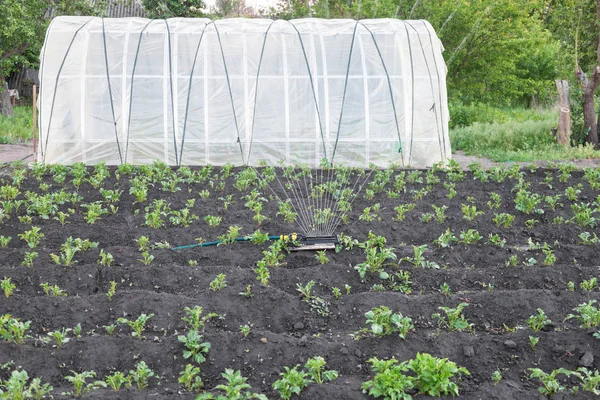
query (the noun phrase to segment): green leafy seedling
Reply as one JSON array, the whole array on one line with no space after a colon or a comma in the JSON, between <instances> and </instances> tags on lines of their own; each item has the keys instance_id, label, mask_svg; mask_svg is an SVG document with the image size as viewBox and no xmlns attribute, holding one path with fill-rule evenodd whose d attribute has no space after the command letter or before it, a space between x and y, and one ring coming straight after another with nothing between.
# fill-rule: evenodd
<instances>
[{"instance_id":1,"label":"green leafy seedling","mask_svg":"<svg viewBox=\"0 0 600 400\"><path fill-rule=\"evenodd\" d=\"M527 323L529 327L533 332L537 332L541 330L545 326L551 324L551 320L549 320L544 312L541 308L537 308L537 314L533 315L528 318Z\"/></svg>"},{"instance_id":2,"label":"green leafy seedling","mask_svg":"<svg viewBox=\"0 0 600 400\"><path fill-rule=\"evenodd\" d=\"M422 394L430 396L438 397L450 395L455 396L459 396L459 390L458 385L451 380L460 375L470 375L469 371L463 367L458 367L454 362L450 361L446 358L441 358L435 357L427 353L417 353L414 359L409 361L407 365L417 376L415 382L415 388Z\"/></svg>"},{"instance_id":3,"label":"green leafy seedling","mask_svg":"<svg viewBox=\"0 0 600 400\"><path fill-rule=\"evenodd\" d=\"M326 370L325 368L326 362L324 358L319 356L317 356L308 359L305 365L305 369L307 370L308 374L312 380L318 384L322 384L325 382L332 381L338 378L338 372L334 370Z\"/></svg>"},{"instance_id":4,"label":"green leafy seedling","mask_svg":"<svg viewBox=\"0 0 600 400\"><path fill-rule=\"evenodd\" d=\"M67 336L70 331L72 331L72 329L68 328L62 328L62 330L53 331L48 333L48 336L52 337L55 341L58 349L62 348L62 345L68 343L70 340Z\"/></svg>"},{"instance_id":5,"label":"green leafy seedling","mask_svg":"<svg viewBox=\"0 0 600 400\"><path fill-rule=\"evenodd\" d=\"M220 375L226 380L226 384L220 384L216 386L216 389L225 392L224 396L219 394L216 398L212 393L201 393L195 400L247 400L251 399L262 400L269 400L266 396L262 394L252 393L248 391L252 387L247 383L247 378L243 377L240 371L235 371L232 369L227 369Z\"/></svg>"},{"instance_id":6,"label":"green leafy seedling","mask_svg":"<svg viewBox=\"0 0 600 400\"><path fill-rule=\"evenodd\" d=\"M574 319L572 318L579 320L581 323L580 327L588 329L593 328L600 326L600 310L593 305L598 302L595 300L591 300L586 303L579 304L574 310L578 314L569 314L564 320Z\"/></svg>"},{"instance_id":7,"label":"green leafy seedling","mask_svg":"<svg viewBox=\"0 0 600 400\"><path fill-rule=\"evenodd\" d=\"M185 359L191 359L198 364L200 364L206 361L205 355L209 353L210 347L210 343L206 342L202 342L203 338L197 331L191 330L185 335L178 335L178 341L184 344L186 348L183 353Z\"/></svg>"},{"instance_id":8,"label":"green leafy seedling","mask_svg":"<svg viewBox=\"0 0 600 400\"><path fill-rule=\"evenodd\" d=\"M532 379L537 379L541 382L543 386L538 387L538 391L542 394L549 396L553 395L557 393L565 391L566 387L562 385L558 379L557 380L558 375L562 375L569 376L573 374L573 372L564 368L559 368L554 370L550 373L547 373L542 370L538 368L529 368L530 373L529 378Z\"/></svg>"},{"instance_id":9,"label":"green leafy seedling","mask_svg":"<svg viewBox=\"0 0 600 400\"><path fill-rule=\"evenodd\" d=\"M411 318L400 313L395 313L386 306L380 306L372 309L365 314L366 323L369 327L359 331L354 335L357 339L361 338L363 334L369 334L381 337L397 333L402 339L406 339L406 336L410 330L414 328Z\"/></svg>"},{"instance_id":10,"label":"green leafy seedling","mask_svg":"<svg viewBox=\"0 0 600 400\"><path fill-rule=\"evenodd\" d=\"M412 396L408 392L414 388L415 378L406 374L410 370L406 362L398 364L398 360L393 358L388 360L381 360L375 357L368 360L374 375L372 379L364 382L361 387L363 392L375 398L393 399L402 400L411 400Z\"/></svg>"},{"instance_id":11,"label":"green leafy seedling","mask_svg":"<svg viewBox=\"0 0 600 400\"><path fill-rule=\"evenodd\" d=\"M469 323L465 317L462 313L463 309L469 305L463 302L459 304L456 308L443 307L443 306L437 307L445 314L436 313L432 315L433 319L438 321L439 326L448 328L451 331L463 331L472 329L473 324Z\"/></svg>"},{"instance_id":12,"label":"green leafy seedling","mask_svg":"<svg viewBox=\"0 0 600 400\"><path fill-rule=\"evenodd\" d=\"M18 235L23 241L27 242L28 246L32 249L36 248L39 243L39 242L45 235L42 233L40 233L41 228L33 226L32 226L30 230L23 232L24 233Z\"/></svg>"},{"instance_id":13,"label":"green leafy seedling","mask_svg":"<svg viewBox=\"0 0 600 400\"><path fill-rule=\"evenodd\" d=\"M125 318L119 318L116 322L123 324L127 324L133 331L131 335L139 339L143 339L142 332L144 331L146 323L155 315L153 314L148 314L142 313L135 321L131 321Z\"/></svg>"},{"instance_id":14,"label":"green leafy seedling","mask_svg":"<svg viewBox=\"0 0 600 400\"><path fill-rule=\"evenodd\" d=\"M293 368L285 367L285 371L279 374L281 377L272 384L273 389L277 391L283 400L289 400L294 394L299 396L301 392L311 381L310 377L306 372L299 369L299 365L295 365Z\"/></svg>"},{"instance_id":15,"label":"green leafy seedling","mask_svg":"<svg viewBox=\"0 0 600 400\"><path fill-rule=\"evenodd\" d=\"M135 370L130 370L129 375L132 379L136 383L139 390L142 390L148 387L149 379L156 374L148 366L145 361L141 361L137 363Z\"/></svg>"},{"instance_id":16,"label":"green leafy seedling","mask_svg":"<svg viewBox=\"0 0 600 400\"><path fill-rule=\"evenodd\" d=\"M107 386L105 382L101 381L95 381L88 383L87 380L92 379L96 377L96 373L93 371L85 371L78 373L74 371L69 371L73 374L64 378L68 381L73 384L75 391L70 393L65 393L68 395L73 395L76 397L81 397L85 394L97 389Z\"/></svg>"},{"instance_id":17,"label":"green leafy seedling","mask_svg":"<svg viewBox=\"0 0 600 400\"><path fill-rule=\"evenodd\" d=\"M13 293L16 288L15 284L11 282L11 278L9 278L5 277L4 279L0 281L0 287L4 292L5 298L9 298Z\"/></svg>"},{"instance_id":18,"label":"green leafy seedling","mask_svg":"<svg viewBox=\"0 0 600 400\"><path fill-rule=\"evenodd\" d=\"M204 330L205 325L208 320L219 317L218 313L209 313L203 316L203 308L200 306L195 306L191 308L186 306L184 309L184 313L187 315L181 319L188 325L188 327L191 329L199 332Z\"/></svg>"},{"instance_id":19,"label":"green leafy seedling","mask_svg":"<svg viewBox=\"0 0 600 400\"><path fill-rule=\"evenodd\" d=\"M203 383L199 374L201 369L191 364L187 364L184 370L180 372L180 377L178 378L178 382L186 387L189 392L199 392L203 386Z\"/></svg>"},{"instance_id":20,"label":"green leafy seedling","mask_svg":"<svg viewBox=\"0 0 600 400\"><path fill-rule=\"evenodd\" d=\"M126 389L131 386L132 377L127 375L120 371L117 371L110 375L105 378L106 384L115 391L119 391L123 385Z\"/></svg>"}]
</instances>

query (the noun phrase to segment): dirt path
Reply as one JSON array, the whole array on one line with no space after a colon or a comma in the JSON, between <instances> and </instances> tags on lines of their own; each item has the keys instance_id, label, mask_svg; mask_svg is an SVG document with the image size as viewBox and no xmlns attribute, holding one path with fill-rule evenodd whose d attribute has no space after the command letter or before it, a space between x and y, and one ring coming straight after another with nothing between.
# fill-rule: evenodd
<instances>
[{"instance_id":1,"label":"dirt path","mask_svg":"<svg viewBox=\"0 0 600 400\"><path fill-rule=\"evenodd\" d=\"M459 150L452 155L453 159L461 165L465 170L472 162L477 162L486 169L496 166L503 165L510 165L515 162L495 162L488 159L479 157L466 155L464 152ZM600 166L600 159L579 159L575 160L564 160L561 162L570 162L579 168L584 168L588 167L595 168ZM547 167L549 161L538 161L534 162L517 162L521 165L527 165L534 164L540 167Z\"/></svg>"},{"instance_id":2,"label":"dirt path","mask_svg":"<svg viewBox=\"0 0 600 400\"><path fill-rule=\"evenodd\" d=\"M0 163L11 162L21 160L26 163L33 162L34 158L33 142L31 140L26 144L6 145L0 145Z\"/></svg>"}]
</instances>

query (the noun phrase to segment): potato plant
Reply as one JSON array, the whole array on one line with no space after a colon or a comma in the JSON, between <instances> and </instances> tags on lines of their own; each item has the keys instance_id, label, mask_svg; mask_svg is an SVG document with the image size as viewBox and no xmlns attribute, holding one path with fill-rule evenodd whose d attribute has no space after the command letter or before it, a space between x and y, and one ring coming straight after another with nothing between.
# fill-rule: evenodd
<instances>
[{"instance_id":1,"label":"potato plant","mask_svg":"<svg viewBox=\"0 0 600 400\"><path fill-rule=\"evenodd\" d=\"M54 388L48 383L42 383L42 378L34 378L30 380L29 374L24 370L12 370L9 377L4 381L0 380L0 397L8 399L19 400L31 398L34 399L51 398Z\"/></svg>"},{"instance_id":2,"label":"potato plant","mask_svg":"<svg viewBox=\"0 0 600 400\"><path fill-rule=\"evenodd\" d=\"M414 328L411 318L400 313L395 313L385 306L381 306L372 309L365 314L366 322L368 327L359 331L355 334L355 338L359 339L364 336L369 335L380 336L385 336L397 333L400 338L405 339L408 332Z\"/></svg>"},{"instance_id":3,"label":"potato plant","mask_svg":"<svg viewBox=\"0 0 600 400\"><path fill-rule=\"evenodd\" d=\"M247 383L247 378L242 376L239 370L234 371L233 369L227 369L220 375L225 379L226 383L217 385L214 389L225 393L224 394L214 395L213 393L207 392L201 394L196 398L200 400L250 399L265 400L269 399L265 395L257 393L250 392L251 386Z\"/></svg>"},{"instance_id":4,"label":"potato plant","mask_svg":"<svg viewBox=\"0 0 600 400\"><path fill-rule=\"evenodd\" d=\"M454 362L432 356L427 353L417 353L416 358L399 363L397 359L381 360L375 357L368 360L375 375L372 380L365 381L362 386L363 392L375 397L406 399L412 398L408 392L414 388L421 394L438 397L444 395L458 396L459 392L458 385L452 379L460 376L470 374L466 368L457 366ZM413 372L414 376L407 372Z\"/></svg>"},{"instance_id":5,"label":"potato plant","mask_svg":"<svg viewBox=\"0 0 600 400\"><path fill-rule=\"evenodd\" d=\"M121 324L125 324L129 326L132 331L131 335L136 338L141 340L143 338L142 334L145 329L145 326L150 319L155 315L153 314L147 314L143 313L135 320L130 320L126 318L120 318L116 321Z\"/></svg>"}]
</instances>

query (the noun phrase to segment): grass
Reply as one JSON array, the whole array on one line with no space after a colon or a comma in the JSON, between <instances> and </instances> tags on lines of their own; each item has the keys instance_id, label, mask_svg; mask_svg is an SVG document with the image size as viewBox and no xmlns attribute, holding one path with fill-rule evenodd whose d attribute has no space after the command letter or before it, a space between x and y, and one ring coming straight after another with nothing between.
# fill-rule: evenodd
<instances>
[{"instance_id":1,"label":"grass","mask_svg":"<svg viewBox=\"0 0 600 400\"><path fill-rule=\"evenodd\" d=\"M467 155L471 155L488 158L497 162L515 161L520 162L529 162L541 160L556 160L579 159L600 158L600 151L595 150L590 146L580 146L564 148L556 143L556 139L551 130L557 126L557 115L552 112L545 111L540 113L543 118L532 120L521 120L517 119L502 123L475 123L467 127L454 128L450 132L450 140L453 151L460 150L464 151Z\"/></svg>"},{"instance_id":2,"label":"grass","mask_svg":"<svg viewBox=\"0 0 600 400\"><path fill-rule=\"evenodd\" d=\"M14 118L7 118L0 116L0 144L12 144L23 143L33 138L32 106L20 106L18 107L14 107Z\"/></svg>"},{"instance_id":3,"label":"grass","mask_svg":"<svg viewBox=\"0 0 600 400\"><path fill-rule=\"evenodd\" d=\"M451 118L449 124L451 129L469 126L475 123L504 123L512 121L520 122L545 120L550 118L554 118L555 112L550 109L544 109L517 107L503 107L501 108L486 104L480 103L465 105L458 101L450 101L448 104Z\"/></svg>"}]
</instances>

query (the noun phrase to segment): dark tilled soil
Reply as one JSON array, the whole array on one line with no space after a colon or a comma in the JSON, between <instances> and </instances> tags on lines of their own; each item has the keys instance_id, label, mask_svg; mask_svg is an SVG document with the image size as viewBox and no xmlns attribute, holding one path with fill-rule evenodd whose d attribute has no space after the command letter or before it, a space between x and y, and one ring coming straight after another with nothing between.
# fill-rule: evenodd
<instances>
[{"instance_id":1,"label":"dark tilled soil","mask_svg":"<svg viewBox=\"0 0 600 400\"><path fill-rule=\"evenodd\" d=\"M543 215L527 215L515 209L513 188L517 181L510 178L501 183L479 182L468 172L465 180L456 183L457 196L450 201L441 183L433 185L402 222L393 220L395 205L413 202L411 191L425 188L425 183L408 184L400 199L390 199L382 192L369 201L361 196L355 201L347 222L338 231L364 241L369 231L386 237L388 245L395 248L398 259L412 255L412 245L428 244L426 259L440 264L440 269L415 268L406 261L386 268L391 274L399 269L411 272L412 293L370 290L381 280L374 274L362 281L353 266L366 260L362 248L327 253L330 263L320 266L312 252L292 252L281 267L271 268L271 283L263 288L252 272L268 245L259 246L248 243L191 249L175 252L165 249L150 250L155 259L150 265L141 264L136 238L145 235L154 242L167 241L172 245L191 244L200 236L209 241L224 233L229 225L239 225L245 235L258 229L239 191L233 188L234 178L227 178L224 191L216 192L204 184L180 184L178 193L161 192L159 185L150 189L149 201L139 205L129 193L129 180L110 176L102 187L123 189L117 214L104 216L94 224L85 223L80 205L60 206L77 211L64 226L52 218L45 220L33 215L33 224L21 223L14 213L0 224L1 235L13 237L7 248L0 248L0 277L10 277L18 289L9 299L0 298L0 311L31 322L30 336L24 345L0 342L0 365L10 361L54 386L54 397L72 388L64 378L71 371L94 370L101 378L117 370L127 372L143 359L161 379L151 379L149 389L97 390L86 397L98 399L194 398L176 382L186 363L177 335L185 332L183 307L197 305L224 318L206 324L205 339L212 345L206 362L199 366L206 390L222 382L220 375L226 368L239 369L256 391L277 399L271 385L285 367L303 363L312 356L323 355L329 368L339 371L338 381L307 387L300 397L306 399L364 399L360 384L371 377L369 357L411 359L419 351L448 358L472 373L459 381L461 397L471 399L537 399L539 382L528 380L527 368L540 368L547 372L560 367L576 369L584 352L594 353L593 369L600 367L600 341L574 320L562 321L577 305L600 297L598 289L587 293L578 288L582 280L600 276L600 247L580 245L580 232L600 233L598 228L553 223L554 217L572 218L571 202L564 197L555 212L545 205ZM364 327L364 313L381 304L412 318L416 328L403 340L396 336L355 340L350 335ZM524 171L531 191L544 195L564 194L566 187L582 184L577 202L600 202L581 172L573 172L567 182L559 182L558 171ZM165 199L173 209L181 209L189 198L197 199L193 211L201 218L186 229L168 224L159 230L144 226L144 208L154 199ZM472 332L452 332L439 328L431 316L442 306L454 307L463 301L469 304L463 313L474 326ZM56 266L50 258L70 236L99 242L99 248L75 255L77 263L70 267ZM314 293L330 301L330 317L317 317L300 297L295 285L315 280ZM142 313L154 313L142 341L131 336L129 328L120 324L112 337L102 328L125 316L133 320ZM483 238L479 244L440 248L432 242L450 227L457 237L463 231L476 228ZM39 256L31 269L20 265L28 246L17 235L36 225L45 235L37 249ZM58 349L37 339L48 332L81 323L83 334ZM295 229L276 216L277 201L268 201L262 213L271 218L259 228L272 234L287 233ZM527 328L526 321L540 307L553 322L536 334ZM558 260L551 266L543 265L544 253L528 249L528 240L551 245ZM433 211L431 205L448 206L444 223L419 221L421 214ZM478 209L486 213L470 222L462 218L461 206L472 196ZM492 223L495 211L515 214L515 224L506 230ZM366 222L358 218L365 206L381 204L380 221ZM78 191L86 203L102 200L98 191L85 182ZM68 297L47 297L39 286L46 281L67 291ZM116 265L107 267L96 264L100 247L114 256ZM227 287L213 293L208 286L218 273L226 274ZM21 186L21 199L26 191L41 193L39 182L30 176ZM49 191L75 190L70 183L56 183L49 174L42 181L51 185ZM500 209L491 211L487 205L491 191L503 196ZM210 229L203 219L207 214L223 216L221 226ZM490 233L506 239L504 249L485 243ZM224 211L221 198L232 193L236 202ZM111 301L106 296L110 281L117 281L117 292ZM503 380L495 386L490 377L495 370L502 370ZM244 339L238 328L244 324L252 324L251 334ZM529 346L529 335L541 338L534 351ZM520 265L506 268L505 263L514 254ZM438 289L445 282L453 293L443 296ZM253 298L238 295L252 284ZM543 183L548 173L554 176L551 189ZM331 293L334 286L344 293L337 301ZM210 198L199 198L198 191L210 189ZM531 230L524 226L528 219L539 220ZM10 369L0 370L0 378L7 379ZM9 184L10 176L5 168L2 180ZM566 289L569 281L575 282L576 291ZM577 398L593 398L589 393L580 392ZM26 215L26 206L21 206L17 215ZM351 285L351 295L345 295L345 284ZM570 388L575 380L561 380ZM534 257L536 265L523 264ZM188 260L197 260L197 266L189 266ZM444 183L446 174L437 173Z\"/></svg>"}]
</instances>

